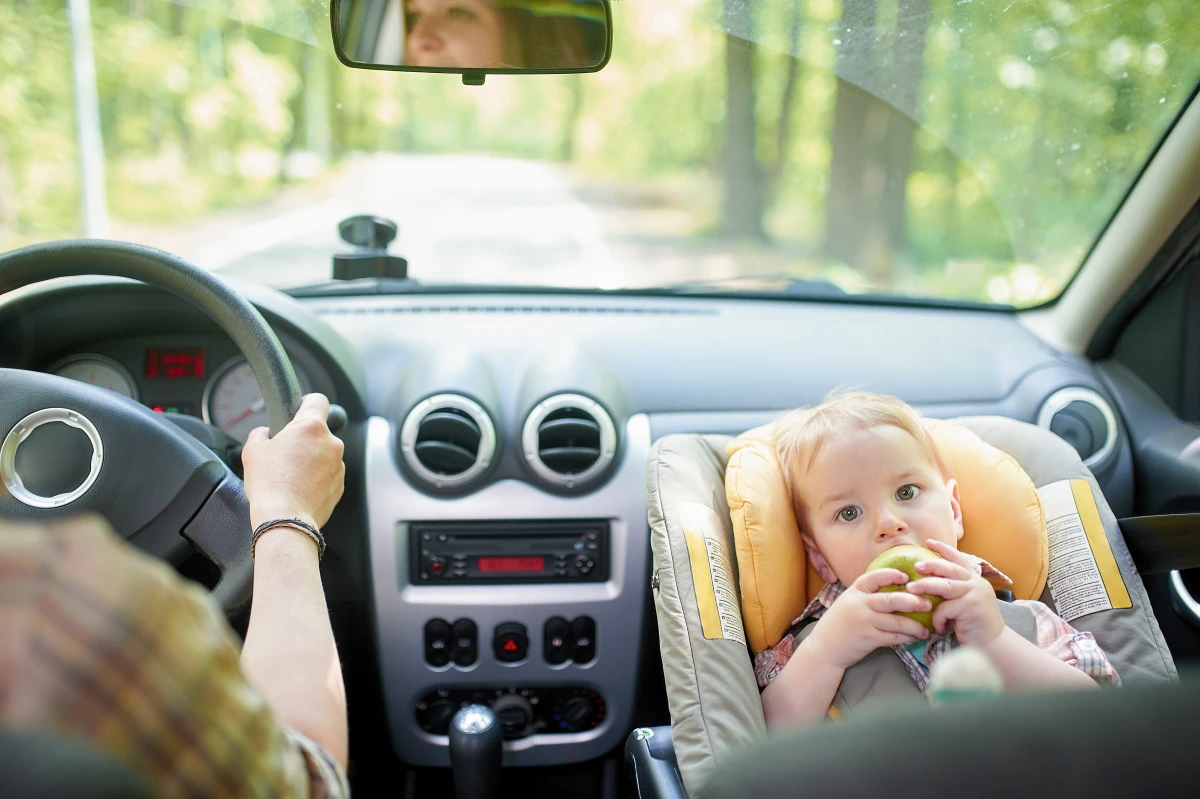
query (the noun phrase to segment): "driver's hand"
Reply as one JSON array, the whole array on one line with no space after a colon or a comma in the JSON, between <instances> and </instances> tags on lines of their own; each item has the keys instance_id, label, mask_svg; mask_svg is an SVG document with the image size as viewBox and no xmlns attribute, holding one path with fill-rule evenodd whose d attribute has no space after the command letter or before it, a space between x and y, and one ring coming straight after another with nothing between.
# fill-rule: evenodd
<instances>
[{"instance_id":1,"label":"driver's hand","mask_svg":"<svg viewBox=\"0 0 1200 799\"><path fill-rule=\"evenodd\" d=\"M344 491L345 466L342 459L345 444L330 432L326 422L330 406L328 399L320 394L305 395L295 418L274 437L270 438L266 427L255 428L249 435L242 454L245 488L250 504L251 525L256 528L265 521L283 518L298 518L320 528L327 522Z\"/></svg>"}]
</instances>

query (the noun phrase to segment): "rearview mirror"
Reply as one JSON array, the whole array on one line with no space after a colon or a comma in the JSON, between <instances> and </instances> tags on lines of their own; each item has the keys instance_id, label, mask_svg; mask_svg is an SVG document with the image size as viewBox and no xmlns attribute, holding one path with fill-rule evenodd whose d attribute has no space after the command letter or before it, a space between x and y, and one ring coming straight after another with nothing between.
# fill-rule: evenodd
<instances>
[{"instance_id":1,"label":"rearview mirror","mask_svg":"<svg viewBox=\"0 0 1200 799\"><path fill-rule=\"evenodd\" d=\"M608 0L332 0L331 12L333 40L338 58L349 67L398 71L462 73L467 83L482 83L484 74L597 72L610 57L612 21Z\"/></svg>"}]
</instances>

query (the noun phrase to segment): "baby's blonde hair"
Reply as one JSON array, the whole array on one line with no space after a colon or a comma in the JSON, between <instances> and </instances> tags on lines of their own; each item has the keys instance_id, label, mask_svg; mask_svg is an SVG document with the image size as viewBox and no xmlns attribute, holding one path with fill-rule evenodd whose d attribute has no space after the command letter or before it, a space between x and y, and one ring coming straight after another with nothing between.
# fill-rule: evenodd
<instances>
[{"instance_id":1,"label":"baby's blonde hair","mask_svg":"<svg viewBox=\"0 0 1200 799\"><path fill-rule=\"evenodd\" d=\"M797 482L810 468L822 448L834 435L847 430L864 430L882 426L894 426L908 433L921 444L942 476L949 477L949 473L933 439L918 413L906 403L892 396L858 391L852 392L834 392L817 406L794 409L778 420L774 426L773 444L797 522L803 531L805 524L804 506Z\"/></svg>"}]
</instances>

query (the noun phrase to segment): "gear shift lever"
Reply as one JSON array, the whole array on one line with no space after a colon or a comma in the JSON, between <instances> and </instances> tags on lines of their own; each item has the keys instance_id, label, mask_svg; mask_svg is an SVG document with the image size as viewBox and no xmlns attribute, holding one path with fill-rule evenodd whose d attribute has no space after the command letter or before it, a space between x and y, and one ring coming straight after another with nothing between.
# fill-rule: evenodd
<instances>
[{"instance_id":1,"label":"gear shift lever","mask_svg":"<svg viewBox=\"0 0 1200 799\"><path fill-rule=\"evenodd\" d=\"M502 732L496 716L487 705L473 704L462 708L454 715L449 728L449 746L455 792L457 799L490 799L494 795L499 795L496 789L500 774L502 747Z\"/></svg>"}]
</instances>

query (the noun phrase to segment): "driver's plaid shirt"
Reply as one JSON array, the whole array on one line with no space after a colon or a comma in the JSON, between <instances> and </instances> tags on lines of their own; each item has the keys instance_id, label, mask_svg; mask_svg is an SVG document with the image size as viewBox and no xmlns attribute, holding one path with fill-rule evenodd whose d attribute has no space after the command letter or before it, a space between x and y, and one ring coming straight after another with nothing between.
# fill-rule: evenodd
<instances>
[{"instance_id":1,"label":"driver's plaid shirt","mask_svg":"<svg viewBox=\"0 0 1200 799\"><path fill-rule=\"evenodd\" d=\"M201 588L186 583L165 565L134 551L95 519L78 519L49 529L0 525L0 730L47 731L84 742L127 765L157 797L347 797L350 789L340 765L316 743L283 725L262 696L249 685L240 668L238 643L219 609Z\"/></svg>"}]
</instances>

